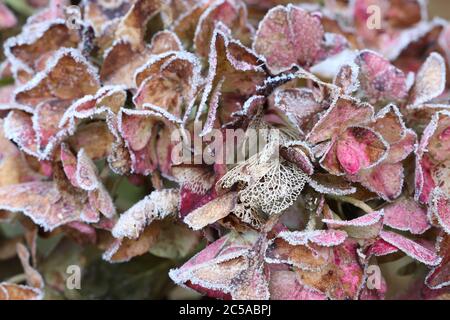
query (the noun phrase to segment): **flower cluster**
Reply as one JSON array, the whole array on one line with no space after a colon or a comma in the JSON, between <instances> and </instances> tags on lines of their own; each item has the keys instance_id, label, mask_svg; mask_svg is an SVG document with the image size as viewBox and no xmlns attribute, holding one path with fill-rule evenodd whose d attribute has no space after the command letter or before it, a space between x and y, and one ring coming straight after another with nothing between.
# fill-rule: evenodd
<instances>
[{"instance_id":1,"label":"flower cluster","mask_svg":"<svg viewBox=\"0 0 450 320\"><path fill-rule=\"evenodd\" d=\"M87 297L122 297L114 285L120 276L99 279L106 269L132 277L133 272L152 274L144 284L161 290L137 297L175 298L193 294L185 288L219 299L446 299L450 293L450 86L446 70L450 65L450 24L441 18L429 19L425 0L328 0L317 2L270 0L83 0L77 7L65 0L51 0L34 11L23 26L3 43L4 60L0 68L0 260L20 259L25 278L18 282L14 277L0 283L0 299L70 298L65 267L74 264L84 268L82 284L92 282L93 289L80 290ZM237 163L176 162L172 154L182 141L201 137L200 149L215 153L225 144L246 155ZM0 30L16 27L19 19L0 2ZM263 149L249 155L249 134L254 131L262 131ZM380 7L379 28L369 26L369 6ZM227 130L242 130L242 142L221 133ZM195 159L198 149L185 144L183 152ZM131 269L116 269L116 262Z\"/></svg>"}]
</instances>

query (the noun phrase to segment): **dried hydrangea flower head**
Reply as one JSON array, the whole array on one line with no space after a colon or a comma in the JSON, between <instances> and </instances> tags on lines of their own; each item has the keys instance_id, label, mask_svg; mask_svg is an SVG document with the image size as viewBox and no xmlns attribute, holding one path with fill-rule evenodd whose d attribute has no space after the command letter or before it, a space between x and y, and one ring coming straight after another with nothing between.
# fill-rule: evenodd
<instances>
[{"instance_id":1,"label":"dried hydrangea flower head","mask_svg":"<svg viewBox=\"0 0 450 320\"><path fill-rule=\"evenodd\" d=\"M428 17L426 0L285 1L281 0L86 0L80 1L24 1L24 12L0 2L0 30L3 41L0 70L0 263L19 257L7 273L20 276L9 278L0 267L0 299L105 298L200 298L182 287L217 299L343 300L348 299L445 299L450 294L450 107L449 102L450 24L445 19ZM67 266L83 267L82 283L90 289L69 293L64 289ZM110 283L125 283L131 290L118 289ZM374 6L380 8L379 17L370 14Z\"/></svg>"}]
</instances>

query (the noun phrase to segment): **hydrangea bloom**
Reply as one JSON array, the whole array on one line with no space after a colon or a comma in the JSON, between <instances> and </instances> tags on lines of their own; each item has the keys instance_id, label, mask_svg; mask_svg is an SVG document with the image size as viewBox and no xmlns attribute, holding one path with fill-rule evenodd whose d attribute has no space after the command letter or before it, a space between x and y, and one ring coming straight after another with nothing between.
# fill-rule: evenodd
<instances>
[{"instance_id":1,"label":"hydrangea bloom","mask_svg":"<svg viewBox=\"0 0 450 320\"><path fill-rule=\"evenodd\" d=\"M75 298L199 298L199 294L218 299L336 300L351 299L446 299L450 293L450 111L449 99L450 25L445 19L429 18L425 0L286 1L282 0L120 0L116 1L84 0L72 7L70 1L50 0L47 6L37 6L22 26L9 7L0 2L0 32L5 32L0 77L0 263L10 264L12 278L0 276L0 299L74 298L66 290L67 265L83 267L83 288ZM380 7L379 28L371 28L369 7ZM116 288L112 283L131 282L132 294Z\"/></svg>"}]
</instances>

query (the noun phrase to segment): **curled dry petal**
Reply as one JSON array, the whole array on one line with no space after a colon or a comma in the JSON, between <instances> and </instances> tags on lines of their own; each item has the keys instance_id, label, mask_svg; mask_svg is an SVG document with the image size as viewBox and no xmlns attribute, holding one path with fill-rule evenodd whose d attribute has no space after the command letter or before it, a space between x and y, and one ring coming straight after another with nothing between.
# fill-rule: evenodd
<instances>
[{"instance_id":1,"label":"curled dry petal","mask_svg":"<svg viewBox=\"0 0 450 320\"><path fill-rule=\"evenodd\" d=\"M13 27L17 24L17 19L13 13L8 9L5 4L1 3L0 4L0 19L1 17L0 30L5 29Z\"/></svg>"},{"instance_id":2,"label":"curled dry petal","mask_svg":"<svg viewBox=\"0 0 450 320\"><path fill-rule=\"evenodd\" d=\"M436 267L432 269L425 279L425 283L432 289L439 289L450 285L450 252L449 248L450 242L450 238L449 234L444 234L438 238L436 245L437 251L439 255L442 260Z\"/></svg>"},{"instance_id":3,"label":"curled dry petal","mask_svg":"<svg viewBox=\"0 0 450 320\"><path fill-rule=\"evenodd\" d=\"M442 261L436 253L429 249L423 246L418 243L411 240L395 233L387 231L380 231L380 238L392 245L396 247L405 253L409 256L427 265L434 266L438 265Z\"/></svg>"},{"instance_id":4,"label":"curled dry petal","mask_svg":"<svg viewBox=\"0 0 450 320\"><path fill-rule=\"evenodd\" d=\"M44 285L44 281L40 273L30 265L30 254L28 250L23 244L19 243L17 245L17 253L20 260L26 276L27 280L27 284L31 287L39 289L43 289Z\"/></svg>"},{"instance_id":5,"label":"curled dry petal","mask_svg":"<svg viewBox=\"0 0 450 320\"><path fill-rule=\"evenodd\" d=\"M329 258L319 271L300 269L296 270L299 282L308 287L323 293L329 298L338 300L345 299L356 299L364 280L363 271L357 257L357 246L355 242L348 240L343 244L333 248Z\"/></svg>"},{"instance_id":6,"label":"curled dry petal","mask_svg":"<svg viewBox=\"0 0 450 320\"><path fill-rule=\"evenodd\" d=\"M178 211L179 199L179 191L171 189L165 189L167 190L155 191L137 203L120 216L120 217L112 231L113 236L120 239L121 238L137 239L146 226L152 223L153 220L159 220L171 215L175 215Z\"/></svg>"},{"instance_id":7,"label":"curled dry petal","mask_svg":"<svg viewBox=\"0 0 450 320\"><path fill-rule=\"evenodd\" d=\"M269 290L270 290L270 295L272 300L325 300L327 299L326 295L315 290L309 288L300 284L296 278L295 272L291 271L279 270L281 271L271 271L271 278Z\"/></svg>"},{"instance_id":8,"label":"curled dry petal","mask_svg":"<svg viewBox=\"0 0 450 320\"><path fill-rule=\"evenodd\" d=\"M43 292L39 289L34 288L27 286L2 282L0 285L0 300L43 300Z\"/></svg>"},{"instance_id":9,"label":"curled dry petal","mask_svg":"<svg viewBox=\"0 0 450 320\"><path fill-rule=\"evenodd\" d=\"M223 0L221 1L217 1L211 5L204 11L200 17L195 31L194 42L195 52L201 57L207 57L214 30L217 24L221 23L228 27L232 32L236 39L247 45L250 44L253 29L247 21L247 8L241 0Z\"/></svg>"},{"instance_id":10,"label":"curled dry petal","mask_svg":"<svg viewBox=\"0 0 450 320\"><path fill-rule=\"evenodd\" d=\"M371 120L374 114L373 108L369 104L361 103L349 97L339 97L337 101L328 109L326 113L313 128L308 137L308 141L316 144L320 142L326 141L338 136L350 126L363 124Z\"/></svg>"},{"instance_id":11,"label":"curled dry petal","mask_svg":"<svg viewBox=\"0 0 450 320\"><path fill-rule=\"evenodd\" d=\"M323 219L322 221L332 228L339 228L343 230L351 237L361 239L369 239L377 237L381 230L383 223L383 219L384 211L374 211L363 216L347 221L337 220Z\"/></svg>"},{"instance_id":12,"label":"curled dry petal","mask_svg":"<svg viewBox=\"0 0 450 320\"><path fill-rule=\"evenodd\" d=\"M142 231L142 229L140 233L139 238L135 239L125 238L114 239L107 250L103 254L103 259L109 262L115 263L126 262L133 258L144 254L148 252L151 247L155 244L158 238L160 232L158 223L155 223L148 226Z\"/></svg>"},{"instance_id":13,"label":"curled dry petal","mask_svg":"<svg viewBox=\"0 0 450 320\"><path fill-rule=\"evenodd\" d=\"M254 240L246 239L242 237L237 237L233 232L212 243L186 263L178 269L172 269L169 274L173 281L179 284L183 284L209 296L215 297L228 298L232 295L235 289L232 281L241 273L249 267L249 260L247 256ZM246 281L243 285L248 284Z\"/></svg>"},{"instance_id":14,"label":"curled dry petal","mask_svg":"<svg viewBox=\"0 0 450 320\"><path fill-rule=\"evenodd\" d=\"M374 52L365 50L366 51L361 51L355 60L355 64L360 68L358 80L359 80L361 92L361 98L372 103L378 103L386 101L400 101L407 97L407 80L405 75L401 70L390 64L388 60L384 58L380 55Z\"/></svg>"},{"instance_id":15,"label":"curled dry petal","mask_svg":"<svg viewBox=\"0 0 450 320\"><path fill-rule=\"evenodd\" d=\"M440 225L446 233L450 234L450 200L447 194L445 194L440 188L435 188L431 195L431 204L429 209L431 212L437 219Z\"/></svg>"},{"instance_id":16,"label":"curled dry petal","mask_svg":"<svg viewBox=\"0 0 450 320\"><path fill-rule=\"evenodd\" d=\"M307 67L312 65L315 61L316 57L320 50L324 32L319 16L311 14L296 6L290 5L286 6L278 6L270 10L261 22L257 31L253 45L254 50L265 58L268 67L272 74L277 74L286 71L295 66Z\"/></svg>"},{"instance_id":17,"label":"curled dry petal","mask_svg":"<svg viewBox=\"0 0 450 320\"><path fill-rule=\"evenodd\" d=\"M410 103L412 107L416 107L441 95L445 88L446 78L446 66L443 57L437 53L432 53L426 60L417 74L415 84L410 95Z\"/></svg>"},{"instance_id":18,"label":"curled dry petal","mask_svg":"<svg viewBox=\"0 0 450 320\"><path fill-rule=\"evenodd\" d=\"M8 39L5 44L5 53L12 64L12 71L22 80L29 80L34 74L34 72L43 70L48 60L52 54L61 48L75 48L81 40L77 32L68 28L62 19L48 21L38 23L33 26L33 30L25 30L17 36Z\"/></svg>"},{"instance_id":19,"label":"curled dry petal","mask_svg":"<svg viewBox=\"0 0 450 320\"><path fill-rule=\"evenodd\" d=\"M33 220L37 224L41 226L46 230L52 230L59 226L74 221L80 221L84 215L92 215L93 209L87 204L83 198L72 194L66 194L62 195L58 190L53 182L42 182L38 181L2 187L0 190L0 208L17 212L22 212Z\"/></svg>"},{"instance_id":20,"label":"curled dry petal","mask_svg":"<svg viewBox=\"0 0 450 320\"><path fill-rule=\"evenodd\" d=\"M176 35L169 31L163 31L154 35L152 39L151 44L140 50L133 49L132 44L128 41L126 39L114 42L110 48L104 53L104 61L100 73L101 80L107 84L114 85L122 85L128 88L135 88L134 75L136 70L143 65L154 55L160 54L173 51L181 51L182 47L180 41Z\"/></svg>"},{"instance_id":21,"label":"curled dry petal","mask_svg":"<svg viewBox=\"0 0 450 320\"><path fill-rule=\"evenodd\" d=\"M198 230L204 228L204 227L217 221L224 218L230 214L235 207L236 203L237 194L234 192L229 192L222 196L220 196L188 214L184 219L185 223L194 230Z\"/></svg>"},{"instance_id":22,"label":"curled dry petal","mask_svg":"<svg viewBox=\"0 0 450 320\"><path fill-rule=\"evenodd\" d=\"M402 198L384 208L384 224L390 227L394 228L398 230L409 231L414 234L421 234L430 228L427 218L426 210L417 203L412 199L408 198Z\"/></svg>"}]
</instances>

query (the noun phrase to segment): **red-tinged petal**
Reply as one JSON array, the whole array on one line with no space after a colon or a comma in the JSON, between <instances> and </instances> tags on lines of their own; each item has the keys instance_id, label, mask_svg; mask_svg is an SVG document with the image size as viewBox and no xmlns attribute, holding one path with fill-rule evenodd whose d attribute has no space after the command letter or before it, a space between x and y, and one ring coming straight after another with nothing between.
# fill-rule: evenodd
<instances>
[{"instance_id":1,"label":"red-tinged petal","mask_svg":"<svg viewBox=\"0 0 450 320\"><path fill-rule=\"evenodd\" d=\"M342 245L334 248L334 262L342 273L340 277L340 281L343 287L335 293L336 297L346 296L355 299L361 287L364 278L363 271L361 267L357 258L357 250L358 246L355 242L348 240Z\"/></svg>"},{"instance_id":2,"label":"red-tinged petal","mask_svg":"<svg viewBox=\"0 0 450 320\"><path fill-rule=\"evenodd\" d=\"M47 64L46 69L39 73L27 84L20 88L16 91L15 100L19 103L34 108L41 102L53 99L62 100L74 100L90 94L95 94L99 87L99 81L97 77L95 68L81 55L79 51L72 49L61 49L55 53Z\"/></svg>"},{"instance_id":3,"label":"red-tinged petal","mask_svg":"<svg viewBox=\"0 0 450 320\"><path fill-rule=\"evenodd\" d=\"M102 32L105 25L106 24L111 21L112 18L119 18L125 16L132 6L133 2L125 1L118 1L113 3L100 1L83 1L84 16L84 20L94 28L96 35L100 35Z\"/></svg>"},{"instance_id":4,"label":"red-tinged petal","mask_svg":"<svg viewBox=\"0 0 450 320\"><path fill-rule=\"evenodd\" d=\"M342 167L337 156L337 147L338 145L336 141L332 141L326 149L325 153L319 162L322 168L323 168L329 173L336 176L340 176L344 175L344 172Z\"/></svg>"},{"instance_id":5,"label":"red-tinged petal","mask_svg":"<svg viewBox=\"0 0 450 320\"><path fill-rule=\"evenodd\" d=\"M369 248L366 254L369 257L373 255L378 256L383 256L391 254L397 252L399 249L395 246L394 246L387 242L381 239L377 239Z\"/></svg>"},{"instance_id":6,"label":"red-tinged petal","mask_svg":"<svg viewBox=\"0 0 450 320\"><path fill-rule=\"evenodd\" d=\"M62 226L62 228L67 235L76 242L81 245L93 244L97 244L97 236L96 229L92 226L82 222L74 221Z\"/></svg>"},{"instance_id":7,"label":"red-tinged petal","mask_svg":"<svg viewBox=\"0 0 450 320\"><path fill-rule=\"evenodd\" d=\"M259 260L257 256L250 255L248 263L248 267L241 271L232 282L231 295L233 300L267 300L270 298L269 285L269 271L267 267L265 267L263 259Z\"/></svg>"},{"instance_id":8,"label":"red-tinged petal","mask_svg":"<svg viewBox=\"0 0 450 320\"><path fill-rule=\"evenodd\" d=\"M222 219L230 214L235 206L237 199L237 194L233 191L222 196L220 196L188 214L183 220L188 226L194 230L198 230L203 228L210 224Z\"/></svg>"},{"instance_id":9,"label":"red-tinged petal","mask_svg":"<svg viewBox=\"0 0 450 320\"><path fill-rule=\"evenodd\" d=\"M41 289L34 288L27 286L9 283L3 282L0 285L0 300L43 300L44 294Z\"/></svg>"},{"instance_id":10,"label":"red-tinged petal","mask_svg":"<svg viewBox=\"0 0 450 320\"><path fill-rule=\"evenodd\" d=\"M338 230L315 230L313 231L308 231L304 232L296 231L291 232L287 231L283 231L278 234L276 238L281 238L286 241L291 245L306 245L309 241L319 246L329 247L334 246L340 245L346 240L347 236L346 232Z\"/></svg>"},{"instance_id":11,"label":"red-tinged petal","mask_svg":"<svg viewBox=\"0 0 450 320\"><path fill-rule=\"evenodd\" d=\"M78 186L84 190L88 191L92 191L98 188L101 183L97 175L97 169L95 165L92 161L86 154L83 148L77 153L77 164L76 168L75 177Z\"/></svg>"},{"instance_id":12,"label":"red-tinged petal","mask_svg":"<svg viewBox=\"0 0 450 320\"><path fill-rule=\"evenodd\" d=\"M435 266L439 264L441 260L437 254L431 250L423 246L418 243L411 240L395 233L386 231L380 231L380 238L387 242L396 247L414 259L427 265Z\"/></svg>"},{"instance_id":13,"label":"red-tinged petal","mask_svg":"<svg viewBox=\"0 0 450 320\"><path fill-rule=\"evenodd\" d=\"M369 239L377 237L382 228L383 222L383 211L374 211L374 212L366 214L365 215L348 221L338 220L323 219L322 221L332 228L338 228L342 229L351 237L361 239Z\"/></svg>"},{"instance_id":14,"label":"red-tinged petal","mask_svg":"<svg viewBox=\"0 0 450 320\"><path fill-rule=\"evenodd\" d=\"M77 159L70 149L68 145L64 143L62 143L60 149L60 156L65 174L73 186L78 186L78 183L76 178L77 164Z\"/></svg>"},{"instance_id":15,"label":"red-tinged petal","mask_svg":"<svg viewBox=\"0 0 450 320\"><path fill-rule=\"evenodd\" d=\"M226 26L231 30L233 35L245 45L249 45L253 29L247 21L247 11L244 3L239 0L222 0L214 3L205 10L200 17L195 31L194 44L196 53L201 57L207 57L210 47L210 45L214 30L217 24L222 24Z\"/></svg>"},{"instance_id":16,"label":"red-tinged petal","mask_svg":"<svg viewBox=\"0 0 450 320\"><path fill-rule=\"evenodd\" d=\"M66 109L64 114L59 121L59 127L62 132L66 132L75 136L73 139L80 143L87 130L91 135L95 129L101 131L102 125L106 126L111 136L111 138L101 139L96 142L94 138L90 141L83 141L87 150L92 151L92 143L100 150L96 154L101 153L101 149L109 148L112 142L111 140L113 135L117 141L117 122L116 115L125 103L126 99L126 93L122 87L114 86L103 86L94 96L88 95L72 103L70 107ZM107 121L89 122L93 119L100 120L105 120ZM91 156L94 152L88 152ZM95 159L100 158L96 155Z\"/></svg>"},{"instance_id":17,"label":"red-tinged petal","mask_svg":"<svg viewBox=\"0 0 450 320\"><path fill-rule=\"evenodd\" d=\"M144 81L153 75L158 74L161 69L166 63L170 61L176 57L182 57L182 53L179 53L170 51L168 52L162 53L155 56L151 56L147 61L147 62L137 69L135 70L134 77L135 87L140 87Z\"/></svg>"},{"instance_id":18,"label":"red-tinged petal","mask_svg":"<svg viewBox=\"0 0 450 320\"><path fill-rule=\"evenodd\" d=\"M0 30L14 27L17 23L17 19L11 11L2 3L0 3Z\"/></svg>"},{"instance_id":19,"label":"red-tinged petal","mask_svg":"<svg viewBox=\"0 0 450 320\"><path fill-rule=\"evenodd\" d=\"M105 83L111 85L123 85L128 88L134 88L134 78L133 80L134 71L148 60L151 55L150 50L138 51L134 51L131 44L126 41L121 41L113 44L105 53L100 75L101 80Z\"/></svg>"},{"instance_id":20,"label":"red-tinged petal","mask_svg":"<svg viewBox=\"0 0 450 320\"><path fill-rule=\"evenodd\" d=\"M415 194L415 198L419 200L422 203L428 203L430 195L432 191L436 185L433 179L432 172L432 163L428 155L423 155L425 156L420 157L420 155L416 155L415 183L415 187L416 189Z\"/></svg>"},{"instance_id":21,"label":"red-tinged petal","mask_svg":"<svg viewBox=\"0 0 450 320\"><path fill-rule=\"evenodd\" d=\"M368 104L362 103L349 97L340 97L330 108L314 127L308 137L308 141L315 144L324 141L332 139L333 137L337 138L342 133L350 126L361 125L366 123L371 120L374 114L373 111L373 107Z\"/></svg>"},{"instance_id":22,"label":"red-tinged petal","mask_svg":"<svg viewBox=\"0 0 450 320\"><path fill-rule=\"evenodd\" d=\"M201 133L201 137L207 135L215 124L224 124L230 122L232 119L231 115L235 112L240 111L247 106L254 106L252 105L264 102L264 97L255 95L258 87L262 85L267 75L262 69L261 62L256 54L236 41L229 39L228 35L220 28L216 28L212 37L211 50L209 56L209 67L206 82L196 116L196 121L204 121L205 124ZM202 119L206 117L206 121Z\"/></svg>"},{"instance_id":23,"label":"red-tinged petal","mask_svg":"<svg viewBox=\"0 0 450 320\"><path fill-rule=\"evenodd\" d=\"M339 138L337 142L336 155L340 165L346 173L352 175L358 173L359 171L373 166L384 158L389 147L379 134L369 129L360 127L351 127L346 130Z\"/></svg>"},{"instance_id":24,"label":"red-tinged petal","mask_svg":"<svg viewBox=\"0 0 450 320\"><path fill-rule=\"evenodd\" d=\"M189 117L198 89L202 82L200 74L201 69L199 61L194 55L184 52L174 56L156 71L148 76L145 80L141 82L137 92L133 99L134 102L138 108L144 108L147 103L154 108L168 112L177 119L184 119ZM137 73L136 79L142 79L142 73Z\"/></svg>"},{"instance_id":25,"label":"red-tinged petal","mask_svg":"<svg viewBox=\"0 0 450 320\"><path fill-rule=\"evenodd\" d=\"M61 48L75 48L81 40L77 32L68 28L64 22L65 21L57 20L52 22L46 21L35 25L30 29L24 28L23 32L19 35L8 39L5 43L5 53L12 64L14 73L21 71L25 71L28 75L27 80L37 71L41 71L45 65L46 60L51 56L51 54Z\"/></svg>"},{"instance_id":26,"label":"red-tinged petal","mask_svg":"<svg viewBox=\"0 0 450 320\"><path fill-rule=\"evenodd\" d=\"M116 239L112 242L107 250L103 254L103 259L109 262L114 263L126 262L137 256L139 256L148 253L150 248L155 244L159 236L160 231L158 223L154 223L147 227L140 235L138 239L132 239L126 238Z\"/></svg>"},{"instance_id":27,"label":"red-tinged petal","mask_svg":"<svg viewBox=\"0 0 450 320\"><path fill-rule=\"evenodd\" d=\"M75 157L66 144L61 144L61 159L66 177L67 177L74 187L78 187L88 192L88 198L90 206L100 212L105 216L109 218L113 217L116 213L115 206L111 197L99 179L97 169L95 165L83 149L79 151L76 158Z\"/></svg>"},{"instance_id":28,"label":"red-tinged petal","mask_svg":"<svg viewBox=\"0 0 450 320\"><path fill-rule=\"evenodd\" d=\"M176 36L171 31L162 31L155 34L153 37L150 45L141 50L135 50L130 42L125 40L115 42L104 54L104 59L100 73L100 77L104 83L114 85L122 85L128 88L135 88L134 79L135 71L146 63L153 55L160 54L167 52L178 51L182 50L181 44Z\"/></svg>"},{"instance_id":29,"label":"red-tinged petal","mask_svg":"<svg viewBox=\"0 0 450 320\"><path fill-rule=\"evenodd\" d=\"M153 35L150 46L152 54L159 54L171 51L182 51L183 47L180 40L176 34L168 30L164 30L158 32Z\"/></svg>"},{"instance_id":30,"label":"red-tinged petal","mask_svg":"<svg viewBox=\"0 0 450 320\"><path fill-rule=\"evenodd\" d=\"M363 270L358 260L357 251L357 243L348 239L344 244L333 248L331 259L318 271L311 271L299 269L296 270L299 282L307 287L312 288L326 294L329 298L338 300L349 299L356 299L358 295L364 279Z\"/></svg>"},{"instance_id":31,"label":"red-tinged petal","mask_svg":"<svg viewBox=\"0 0 450 320\"><path fill-rule=\"evenodd\" d=\"M183 15L179 16L177 20L173 22L173 29L183 43L186 48L190 48L192 47L196 29L198 24L199 19L204 12L210 5L210 1L201 1L196 3L188 8L188 10L183 12Z\"/></svg>"},{"instance_id":32,"label":"red-tinged petal","mask_svg":"<svg viewBox=\"0 0 450 320\"><path fill-rule=\"evenodd\" d=\"M38 148L36 138L36 133L33 127L32 116L29 114L19 110L15 110L10 112L5 119L4 126L4 130L6 137L14 142L18 145L20 149L29 154L34 156L38 156Z\"/></svg>"},{"instance_id":33,"label":"red-tinged petal","mask_svg":"<svg viewBox=\"0 0 450 320\"><path fill-rule=\"evenodd\" d=\"M416 195L421 201L426 202L429 200L429 196L431 192L435 187L439 187L445 193L449 191L448 176L448 153L449 145L448 141L450 122L449 112L445 111L438 111L433 117L430 123L425 130L420 143L416 151L417 158L416 159Z\"/></svg>"},{"instance_id":34,"label":"red-tinged petal","mask_svg":"<svg viewBox=\"0 0 450 320\"><path fill-rule=\"evenodd\" d=\"M4 120L0 120L0 187L29 181L33 181L42 178L39 174L31 169L24 156L17 147L17 146L4 136Z\"/></svg>"},{"instance_id":35,"label":"red-tinged petal","mask_svg":"<svg viewBox=\"0 0 450 320\"><path fill-rule=\"evenodd\" d=\"M297 281L295 272L291 271L271 271L270 278L269 288L270 292L270 298L273 300L325 300L327 299L326 295L315 290L313 290L302 285Z\"/></svg>"},{"instance_id":36,"label":"red-tinged petal","mask_svg":"<svg viewBox=\"0 0 450 320\"><path fill-rule=\"evenodd\" d=\"M396 143L390 145L387 156L385 161L388 163L397 163L407 158L415 149L417 141L417 135L412 129L407 129L403 138L402 138Z\"/></svg>"},{"instance_id":37,"label":"red-tinged petal","mask_svg":"<svg viewBox=\"0 0 450 320\"><path fill-rule=\"evenodd\" d=\"M44 2L46 3L41 3L37 0L35 4L32 0L29 3L35 7L45 7L45 8L39 11L33 15L29 17L27 21L27 25L30 25L41 22L46 22L51 21L56 19L65 18L64 8L70 5L70 2L67 0L51 0ZM48 4L46 8L45 6Z\"/></svg>"},{"instance_id":38,"label":"red-tinged petal","mask_svg":"<svg viewBox=\"0 0 450 320\"><path fill-rule=\"evenodd\" d=\"M118 119L118 125L120 133L126 143L130 153L133 172L140 174L147 175L153 171L158 165L156 155L156 143L158 128L157 124L165 119L161 114L147 110L140 110L122 109L119 114Z\"/></svg>"},{"instance_id":39,"label":"red-tinged petal","mask_svg":"<svg viewBox=\"0 0 450 320\"><path fill-rule=\"evenodd\" d=\"M305 174L312 175L314 172L314 167L310 160L312 156L312 152L306 144L293 142L287 145L280 148L280 155L285 159L297 165L297 167L301 169Z\"/></svg>"},{"instance_id":40,"label":"red-tinged petal","mask_svg":"<svg viewBox=\"0 0 450 320\"><path fill-rule=\"evenodd\" d=\"M144 40L147 22L160 11L163 5L163 2L159 0L137 0L132 5L128 12L120 21L115 31L114 38L117 39L125 39L131 43L134 50L144 46Z\"/></svg>"},{"instance_id":41,"label":"red-tinged petal","mask_svg":"<svg viewBox=\"0 0 450 320\"><path fill-rule=\"evenodd\" d=\"M348 181L344 180L344 178L336 176L330 174L314 173L311 177L310 181L308 183L314 190L322 194L342 195L346 195L351 194L356 192L356 188L351 185Z\"/></svg>"},{"instance_id":42,"label":"red-tinged petal","mask_svg":"<svg viewBox=\"0 0 450 320\"><path fill-rule=\"evenodd\" d=\"M33 127L36 132L36 139L38 144L39 150L43 157L45 157L53 150L57 143L63 139L64 135L64 131L59 128L59 123L65 112L68 106L67 101L63 101L51 100L52 101L42 102L36 106L32 120L33 120Z\"/></svg>"},{"instance_id":43,"label":"red-tinged petal","mask_svg":"<svg viewBox=\"0 0 450 320\"><path fill-rule=\"evenodd\" d=\"M394 144L398 142L405 137L406 132L407 128L403 120L403 115L395 105L389 104L378 112L373 122L368 126L373 130L381 134L385 140L390 145Z\"/></svg>"},{"instance_id":44,"label":"red-tinged petal","mask_svg":"<svg viewBox=\"0 0 450 320\"><path fill-rule=\"evenodd\" d=\"M81 220L81 215L87 213L89 210L83 200L76 195L66 194L61 194L52 182L32 182L4 187L0 189L0 208L18 212L22 212L33 220L37 224L41 226L46 230L52 230L59 226L73 221L77 221Z\"/></svg>"},{"instance_id":45,"label":"red-tinged petal","mask_svg":"<svg viewBox=\"0 0 450 320\"><path fill-rule=\"evenodd\" d=\"M421 146L421 151L425 149L433 159L439 162L443 162L450 159L450 112L446 111L440 111L434 115L430 123L425 130L422 137Z\"/></svg>"},{"instance_id":46,"label":"red-tinged petal","mask_svg":"<svg viewBox=\"0 0 450 320\"><path fill-rule=\"evenodd\" d=\"M267 66L274 75L290 69L295 66L311 66L315 61L317 56L321 49L324 35L324 31L320 19L317 15L313 15L298 7L291 5L285 7L278 6L271 9L260 23L253 45L255 51L265 57Z\"/></svg>"},{"instance_id":47,"label":"red-tinged petal","mask_svg":"<svg viewBox=\"0 0 450 320\"><path fill-rule=\"evenodd\" d=\"M288 116L289 120L299 129L301 133L307 132L311 129L313 124L318 121L320 112L324 110L324 106L317 101L312 91L304 88L294 88L288 89L277 90L275 93L275 98L274 105Z\"/></svg>"},{"instance_id":48,"label":"red-tinged petal","mask_svg":"<svg viewBox=\"0 0 450 320\"><path fill-rule=\"evenodd\" d=\"M114 217L116 214L116 208L114 204L113 200L109 193L103 185L99 183L99 186L94 190L89 192L88 195L90 205L97 210L102 213L105 217L110 218Z\"/></svg>"},{"instance_id":49,"label":"red-tinged petal","mask_svg":"<svg viewBox=\"0 0 450 320\"><path fill-rule=\"evenodd\" d=\"M404 172L403 165L400 163L388 164L390 163L382 163L374 167L366 170L362 170L356 177L352 177L351 179L360 183L369 190L377 194L382 198L386 200L393 200L399 196L403 188L404 176Z\"/></svg>"},{"instance_id":50,"label":"red-tinged petal","mask_svg":"<svg viewBox=\"0 0 450 320\"><path fill-rule=\"evenodd\" d=\"M438 238L436 245L439 255L442 259L441 263L430 271L425 280L426 285L433 289L439 289L450 285L450 234L444 234Z\"/></svg>"},{"instance_id":51,"label":"red-tinged petal","mask_svg":"<svg viewBox=\"0 0 450 320\"><path fill-rule=\"evenodd\" d=\"M252 241L238 236L232 232L221 238L208 246L203 250L192 258L180 268L171 270L169 275L175 283L182 285L187 285L194 289L200 289L199 291L206 294L213 293L231 294L235 287L233 281L240 274L248 268L249 262L246 256L248 254Z\"/></svg>"},{"instance_id":52,"label":"red-tinged petal","mask_svg":"<svg viewBox=\"0 0 450 320\"><path fill-rule=\"evenodd\" d=\"M414 199L407 198L402 198L384 208L384 224L390 227L399 230L412 232L410 233L414 234L421 234L430 228L427 218L426 210L413 200Z\"/></svg>"},{"instance_id":53,"label":"red-tinged petal","mask_svg":"<svg viewBox=\"0 0 450 320\"><path fill-rule=\"evenodd\" d=\"M437 53L432 53L426 60L417 74L415 84L410 95L410 101L411 107L416 107L437 97L442 94L445 88L446 80L446 65L442 56Z\"/></svg>"},{"instance_id":54,"label":"red-tinged petal","mask_svg":"<svg viewBox=\"0 0 450 320\"><path fill-rule=\"evenodd\" d=\"M321 270L330 258L330 248L326 247L321 247L308 244L308 236L302 233L297 234L295 233L287 233L270 241L266 253L265 260L269 263L285 263L304 270L314 270L316 271ZM286 236L287 239L282 238Z\"/></svg>"},{"instance_id":55,"label":"red-tinged petal","mask_svg":"<svg viewBox=\"0 0 450 320\"><path fill-rule=\"evenodd\" d=\"M362 94L361 98L375 104L387 101L401 101L407 97L407 83L405 74L402 71L391 65L389 61L377 53L370 51L361 51L354 61L360 67L359 77L358 77Z\"/></svg>"},{"instance_id":56,"label":"red-tinged petal","mask_svg":"<svg viewBox=\"0 0 450 320\"><path fill-rule=\"evenodd\" d=\"M215 199L217 195L214 188L205 193L198 193L192 190L191 188L183 186L180 191L180 196L181 200L180 205L180 217L183 218L189 214L189 213Z\"/></svg>"},{"instance_id":57,"label":"red-tinged petal","mask_svg":"<svg viewBox=\"0 0 450 320\"><path fill-rule=\"evenodd\" d=\"M437 219L440 225L446 233L450 234L450 200L447 194L438 188L437 188L432 191L430 198L431 204L430 208L431 212Z\"/></svg>"}]
</instances>

